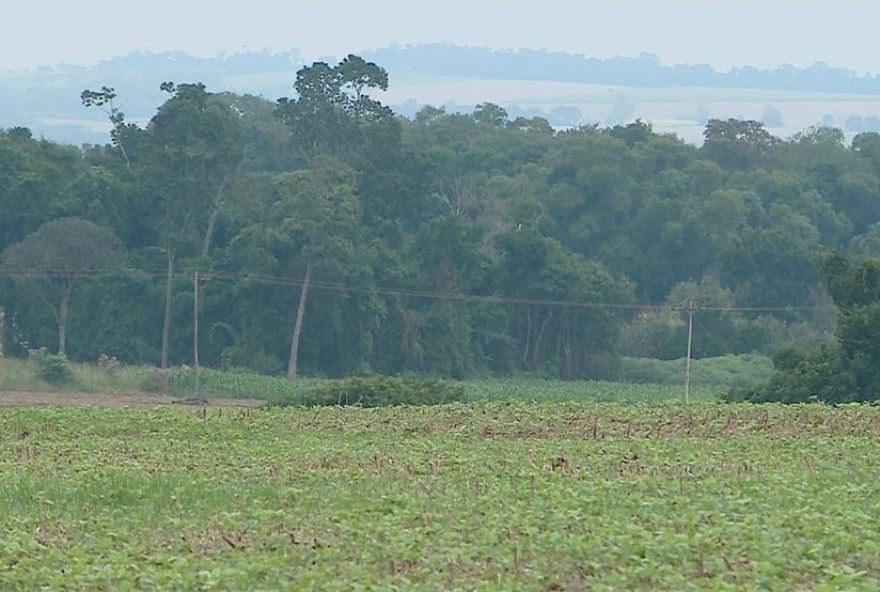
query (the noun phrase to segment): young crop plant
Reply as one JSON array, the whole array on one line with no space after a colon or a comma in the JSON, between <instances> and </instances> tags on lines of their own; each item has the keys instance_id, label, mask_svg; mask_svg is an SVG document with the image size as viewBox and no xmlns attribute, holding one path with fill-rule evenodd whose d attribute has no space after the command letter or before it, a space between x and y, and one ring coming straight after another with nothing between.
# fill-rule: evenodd
<instances>
[{"instance_id":1,"label":"young crop plant","mask_svg":"<svg viewBox=\"0 0 880 592\"><path fill-rule=\"evenodd\" d=\"M340 405L255 409L10 408L0 415L0 590L216 589L221 590L283 589L676 590L872 590L880 587L880 408L866 406L557 402L504 402L364 408Z\"/></svg>"}]
</instances>

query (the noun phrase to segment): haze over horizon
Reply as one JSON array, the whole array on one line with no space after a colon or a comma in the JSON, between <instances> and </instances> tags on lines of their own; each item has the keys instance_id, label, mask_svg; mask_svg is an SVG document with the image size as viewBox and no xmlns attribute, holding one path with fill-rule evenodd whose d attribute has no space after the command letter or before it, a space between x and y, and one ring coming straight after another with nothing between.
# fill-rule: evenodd
<instances>
[{"instance_id":1,"label":"haze over horizon","mask_svg":"<svg viewBox=\"0 0 880 592\"><path fill-rule=\"evenodd\" d=\"M105 1L88 0L60 3L49 0L0 0L0 71L32 69L64 63L86 65L139 51L157 52L180 51L203 57L246 50L284 52L298 47L305 61L393 45L443 42L506 49L531 48L582 54L594 57L636 56L644 52L658 55L663 64L706 63L721 71L738 66L774 67L786 63L802 68L819 61L860 72L880 72L876 59L880 43L872 28L880 16L880 5L858 0L786 2L669 0L658 4L629 0L598 4L548 0L537 4L523 0L472 2L453 0L429 5L391 0L372 5L354 0L327 0L320 2L197 0L131 0L108 9Z\"/></svg>"}]
</instances>

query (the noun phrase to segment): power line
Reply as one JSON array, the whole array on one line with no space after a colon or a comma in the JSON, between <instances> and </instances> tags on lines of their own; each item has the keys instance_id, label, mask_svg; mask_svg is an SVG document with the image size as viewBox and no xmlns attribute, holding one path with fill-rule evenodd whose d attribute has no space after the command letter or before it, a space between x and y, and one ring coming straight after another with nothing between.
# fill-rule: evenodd
<instances>
[{"instance_id":1,"label":"power line","mask_svg":"<svg viewBox=\"0 0 880 592\"><path fill-rule=\"evenodd\" d=\"M640 312L687 311L689 305L685 303L680 305L668 304L657 305L622 302L606 302L508 297L488 294L473 294L388 287L375 285L309 280L310 289L333 291L345 293L359 293L465 302L480 302L500 304L603 310L620 310ZM62 278L72 276L86 278L118 277L131 272L138 272L155 277L167 275L167 268L130 268L123 270L63 269L44 270L35 269L0 270L0 276L14 279L29 278ZM242 273L218 270L205 272L198 270L204 280L246 281L260 284L287 287L302 287L305 279L260 274ZM752 307L693 305L693 311L744 313L798 312L826 310L834 310L833 306L824 305L804 306L774 306ZM190 271L181 269L176 275Z\"/></svg>"}]
</instances>

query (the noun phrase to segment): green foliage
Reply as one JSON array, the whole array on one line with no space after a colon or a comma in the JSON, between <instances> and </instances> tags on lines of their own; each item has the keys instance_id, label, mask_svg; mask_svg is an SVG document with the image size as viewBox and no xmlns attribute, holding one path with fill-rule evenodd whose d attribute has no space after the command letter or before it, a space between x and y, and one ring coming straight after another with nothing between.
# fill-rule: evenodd
<instances>
[{"instance_id":1,"label":"green foliage","mask_svg":"<svg viewBox=\"0 0 880 592\"><path fill-rule=\"evenodd\" d=\"M368 94L373 91L382 91L388 89L388 74L384 69L355 55L350 55L333 67L321 61L302 68L297 72L294 87L298 96L294 99L283 97L278 100L277 115L291 128L297 147L309 156L324 154L343 155L356 147L363 138L364 127L391 118L391 111Z\"/></svg>"},{"instance_id":2,"label":"green foliage","mask_svg":"<svg viewBox=\"0 0 880 592\"><path fill-rule=\"evenodd\" d=\"M218 397L251 398L272 401L301 398L306 390L318 382L316 379L302 378L293 381L277 376L271 376L244 371L220 371L208 368L202 368L200 374L200 387L203 393ZM177 393L192 393L194 386L194 377L192 369L187 367L176 367L168 370L165 376L170 390Z\"/></svg>"},{"instance_id":3,"label":"green foliage","mask_svg":"<svg viewBox=\"0 0 880 592\"><path fill-rule=\"evenodd\" d=\"M733 392L729 398L736 400L799 402L815 400L831 403L862 401L875 401L880 399L880 303L880 260L868 258L854 263L841 253L832 253L824 258L823 266L829 290L840 310L840 317L834 339L806 352L790 348L781 350L773 360L780 372L765 387L749 392Z\"/></svg>"},{"instance_id":4,"label":"green foliage","mask_svg":"<svg viewBox=\"0 0 880 592\"><path fill-rule=\"evenodd\" d=\"M767 357L755 354L742 354L692 360L691 373L691 385L710 385L729 389L755 387L767 382L773 374L773 361ZM621 361L619 380L681 386L684 381L685 359L662 360L641 358L630 358L624 357Z\"/></svg>"},{"instance_id":5,"label":"green foliage","mask_svg":"<svg viewBox=\"0 0 880 592\"><path fill-rule=\"evenodd\" d=\"M145 127L127 120L114 101L132 92L108 86L80 95L85 106L105 111L112 127L108 145L72 148L40 140L23 127L0 132L0 248L10 256L2 274L3 350L8 357L64 342L71 361L93 361L105 353L130 366L192 364L192 270L203 272L201 364L213 368L340 377L364 370L391 375L421 373L458 379L521 374L568 379L613 378L621 371L621 356L679 359L687 338L682 308L691 299L696 305L693 351L696 358L769 352L792 340L808 346L835 329L836 317L822 282L817 253L834 246L867 257L875 250L880 219L880 135L862 133L848 147L840 130L812 128L788 140L777 139L756 121L711 120L700 149L640 121L604 128L594 124L556 133L542 117L511 116L499 105L480 101L470 114L426 106L411 120L397 116L376 98L394 82L380 65L353 55L336 64L314 63L295 73L295 98L277 100L211 92L201 83L164 83L167 98ZM46 223L59 224L69 217L101 225L120 238L124 268L109 273L92 265L75 283L46 266L38 279L34 265L13 265L16 245ZM848 370L872 383L873 353L859 360L853 349L869 351L871 310L840 316ZM53 251L59 261L109 250L64 248ZM42 232L48 245L71 234ZM873 388L860 378L859 390Z\"/></svg>"},{"instance_id":6,"label":"green foliage","mask_svg":"<svg viewBox=\"0 0 880 592\"><path fill-rule=\"evenodd\" d=\"M765 130L763 123L751 120L745 121L733 119L724 120L712 119L708 122L704 135L704 150L710 157L721 165L736 168L749 168L759 165L762 159L767 157L779 142L777 138Z\"/></svg>"},{"instance_id":7,"label":"green foliage","mask_svg":"<svg viewBox=\"0 0 880 592\"><path fill-rule=\"evenodd\" d=\"M845 365L839 345L835 343L825 343L805 353L793 348L781 349L774 358L774 364L778 372L772 375L768 383L756 387L734 388L724 396L727 401L737 401L798 403L816 401L827 403L844 403L864 400L860 395L854 375Z\"/></svg>"},{"instance_id":8,"label":"green foliage","mask_svg":"<svg viewBox=\"0 0 880 592\"><path fill-rule=\"evenodd\" d=\"M240 371L220 371L202 368L200 380L202 392L211 397L259 399L272 403L282 401L287 405L307 405L312 391L327 394L322 399L326 404L337 405L341 394L352 402L351 395L343 395L348 385L364 381L397 392L430 392L436 385L439 394L422 397L431 400L440 399L447 390L455 400L470 402L506 401L547 402L593 401L654 403L679 399L681 395L681 380L673 379L675 362L664 363L663 370L643 374L644 382L626 372L640 363L650 364L654 361L635 361L624 359L620 381L570 381L528 377L488 378L451 381L422 378L416 375L407 375L403 378L367 377L340 380L301 377L295 380ZM760 357L744 356L730 360L709 360L696 362L698 376L691 393L694 400L715 401L738 378L748 381L746 367L754 367L757 374L765 372L768 361ZM193 389L193 372L190 368L180 367L169 370L165 376L168 388L175 393L191 393ZM145 373L145 378L162 376L157 372Z\"/></svg>"},{"instance_id":9,"label":"green foliage","mask_svg":"<svg viewBox=\"0 0 880 592\"><path fill-rule=\"evenodd\" d=\"M0 590L214 589L219 590L441 590L730 590L753 589L876 590L880 585L880 484L876 478L880 444L880 408L870 406L764 405L493 404L369 409L342 407L267 409L12 408L0 413L0 557Z\"/></svg>"},{"instance_id":10,"label":"green foliage","mask_svg":"<svg viewBox=\"0 0 880 592\"><path fill-rule=\"evenodd\" d=\"M272 404L283 407L294 405L316 406L333 405L368 407L378 407L402 405L436 405L462 401L465 397L465 390L463 386L435 379L410 376L405 377L367 376L325 381L305 391L301 397L280 399Z\"/></svg>"},{"instance_id":11,"label":"green foliage","mask_svg":"<svg viewBox=\"0 0 880 592\"><path fill-rule=\"evenodd\" d=\"M621 379L615 381L601 380L574 381L554 379L545 379L522 376L507 378L494 378L463 381L469 402L487 402L598 403L655 404L681 400L684 383L680 380L661 383L636 382L624 373L632 362L623 357L621 361ZM718 384L706 382L697 382L690 391L692 400L705 402L718 401L726 389ZM677 376L682 377L683 369Z\"/></svg>"},{"instance_id":12,"label":"green foliage","mask_svg":"<svg viewBox=\"0 0 880 592\"><path fill-rule=\"evenodd\" d=\"M56 319L58 328L58 354L66 355L66 332L71 293L78 280L85 276L119 272L124 264L120 242L112 232L89 221L75 218L60 218L45 223L37 230L18 243L3 250L0 269L14 279L17 287L29 295L35 295L49 305Z\"/></svg>"},{"instance_id":13,"label":"green foliage","mask_svg":"<svg viewBox=\"0 0 880 592\"><path fill-rule=\"evenodd\" d=\"M36 350L31 350L29 358L35 368L39 378L51 384L61 384L69 381L72 375L71 367L66 356L57 354L50 354L44 347Z\"/></svg>"},{"instance_id":14,"label":"green foliage","mask_svg":"<svg viewBox=\"0 0 880 592\"><path fill-rule=\"evenodd\" d=\"M469 402L568 402L572 401L654 403L679 399L681 395L681 382L672 380L664 384L627 381L570 381L519 376L517 377L469 379L465 381L442 381L427 378L425 383L439 382L441 391L449 386L455 399ZM69 364L72 375L66 383L51 384L40 378L32 361L0 358L0 390L99 393L159 393L186 395L193 392L193 371L188 367L175 367L165 372L153 367L126 365L111 361L95 364ZM200 379L201 393L209 398L262 400L267 402L282 401L304 404L308 392L334 380L302 377L292 381L279 376L271 376L240 371L224 371L202 368ZM723 380L724 374L719 371L720 380L695 380L691 394L693 400L717 401L728 383ZM419 376L407 375L410 382L419 383ZM632 361L624 360L624 368L629 368ZM700 370L700 375L716 377L715 373L707 374ZM654 373L655 378L662 379L661 373ZM458 389L464 389L463 396Z\"/></svg>"}]
</instances>

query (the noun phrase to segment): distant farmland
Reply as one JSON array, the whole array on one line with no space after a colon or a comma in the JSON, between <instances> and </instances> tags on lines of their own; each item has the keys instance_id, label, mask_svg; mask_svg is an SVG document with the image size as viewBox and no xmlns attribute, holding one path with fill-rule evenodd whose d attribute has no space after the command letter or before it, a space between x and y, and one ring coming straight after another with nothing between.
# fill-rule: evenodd
<instances>
[{"instance_id":1,"label":"distant farmland","mask_svg":"<svg viewBox=\"0 0 880 592\"><path fill-rule=\"evenodd\" d=\"M604 126L614 122L613 112L629 121L639 118L652 123L658 132L675 134L689 142L700 143L707 118L738 118L762 120L768 107L777 110L783 125L767 125L772 133L785 137L823 121L844 130L848 117L880 116L880 99L879 95L712 87L627 87L556 81L484 79L436 76L390 71L390 90L381 96L382 101L409 116L425 105L448 106L449 110L470 111L475 104L492 101L514 111L549 114L554 107L577 107L582 118L567 125L597 122ZM14 75L8 73L0 76L12 97L27 89L27 102L8 113L0 109L0 127L26 125L48 138L77 143L81 141L97 142L109 131L109 122L81 108L78 102L79 87L69 89L63 83L36 73ZM279 71L239 74L212 73L204 81L213 92L225 91L261 96L271 101L292 94L293 71ZM155 98L155 106L150 100L127 104L125 111L129 121L144 123L163 98L158 91L159 80L154 83L142 78L134 89L121 80L118 89L122 97ZM847 129L850 138L859 130Z\"/></svg>"},{"instance_id":2,"label":"distant farmland","mask_svg":"<svg viewBox=\"0 0 880 592\"><path fill-rule=\"evenodd\" d=\"M652 122L657 131L674 133L691 143L702 140L703 121L707 118L739 118L760 120L768 106L778 110L782 116L783 126L768 128L775 134L785 137L817 123L830 114L834 126L843 128L846 119L854 115L863 117L880 115L880 97L873 95L703 87L615 87L600 85L549 81L453 79L433 78L401 75L392 78L392 85L385 97L389 104L402 104L408 101L437 105L448 103L471 105L486 101L525 108L535 107L548 112L555 106L575 106L581 110L584 122L597 121L604 124L619 101L624 100L632 109L631 119L639 118Z\"/></svg>"}]
</instances>

